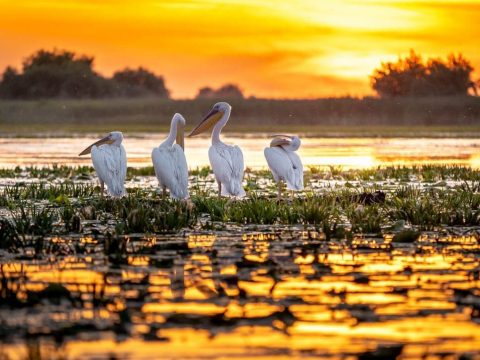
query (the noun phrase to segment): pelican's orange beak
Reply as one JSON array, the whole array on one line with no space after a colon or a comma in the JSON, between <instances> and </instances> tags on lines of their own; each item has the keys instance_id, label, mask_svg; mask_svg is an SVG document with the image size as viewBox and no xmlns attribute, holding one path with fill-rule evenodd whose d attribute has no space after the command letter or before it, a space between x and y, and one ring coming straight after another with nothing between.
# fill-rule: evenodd
<instances>
[{"instance_id":1,"label":"pelican's orange beak","mask_svg":"<svg viewBox=\"0 0 480 360\"><path fill-rule=\"evenodd\" d=\"M105 144L111 144L115 141L110 138L110 134L102 139L94 143L88 147L79 154L79 156L90 154L93 146L99 146Z\"/></svg>"},{"instance_id":2,"label":"pelican's orange beak","mask_svg":"<svg viewBox=\"0 0 480 360\"><path fill-rule=\"evenodd\" d=\"M187 137L191 137L199 134L209 130L220 120L223 115L223 112L216 109L212 109L197 126L197 127L193 129L191 133Z\"/></svg>"}]
</instances>

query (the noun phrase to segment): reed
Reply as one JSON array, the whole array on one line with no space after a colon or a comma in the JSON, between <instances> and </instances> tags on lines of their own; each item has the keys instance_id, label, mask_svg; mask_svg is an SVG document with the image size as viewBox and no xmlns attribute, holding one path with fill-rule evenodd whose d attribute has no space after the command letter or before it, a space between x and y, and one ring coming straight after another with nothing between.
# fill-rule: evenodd
<instances>
[{"instance_id":1,"label":"reed","mask_svg":"<svg viewBox=\"0 0 480 360\"><path fill-rule=\"evenodd\" d=\"M188 228L219 229L231 223L241 225L294 225L306 228L314 228L322 233L327 240L338 238L351 239L354 234L370 233L380 237L394 224L400 221L415 230L432 230L449 226L480 226L480 183L477 171L468 168L439 166L418 167L391 167L352 171L338 169L320 170L314 167L306 174L309 179L307 190L292 197L288 193L283 200L277 200L275 187L270 177L265 178L265 171L247 171L246 178L248 197L242 200L218 198L212 186L212 178L208 168L197 169L191 183L191 198L187 202L161 198L155 189L144 186L129 188L127 197L119 199L101 196L98 187L90 181L77 183L60 178L53 183L40 178L36 182L5 186L0 189L0 247L13 250L32 245L38 251L43 251L42 238L65 234L80 234L84 232L106 237L128 235L137 233L146 234L174 233ZM330 186L315 188L315 181L333 177L348 181L343 185L334 184ZM378 201L365 203L364 199L377 190L384 191L385 196ZM62 168L62 172L75 177L78 170L84 173L86 169ZM58 169L33 169L43 176Z\"/></svg>"}]
</instances>

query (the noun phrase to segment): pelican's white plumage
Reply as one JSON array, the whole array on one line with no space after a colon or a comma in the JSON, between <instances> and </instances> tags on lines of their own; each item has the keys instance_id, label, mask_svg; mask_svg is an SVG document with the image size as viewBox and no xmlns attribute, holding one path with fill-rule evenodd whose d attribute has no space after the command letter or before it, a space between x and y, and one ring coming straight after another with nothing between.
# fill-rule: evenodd
<instances>
[{"instance_id":1,"label":"pelican's white plumage","mask_svg":"<svg viewBox=\"0 0 480 360\"><path fill-rule=\"evenodd\" d=\"M276 182L285 181L288 190L302 190L304 186L303 183L303 165L299 156L295 152L299 149L301 142L298 136L279 135L274 137L269 147L265 148L264 153L266 159L269 167Z\"/></svg>"},{"instance_id":2,"label":"pelican's white plumage","mask_svg":"<svg viewBox=\"0 0 480 360\"><path fill-rule=\"evenodd\" d=\"M210 129L213 125L212 138L212 144L208 151L210 163L219 187L219 195L225 196L244 197L246 194L243 188L242 183L244 171L244 161L242 151L238 146L225 144L220 139L221 130L225 126L229 119L231 111L231 106L225 102L218 102L200 124L191 132L189 136L193 136Z\"/></svg>"},{"instance_id":3,"label":"pelican's white plumage","mask_svg":"<svg viewBox=\"0 0 480 360\"><path fill-rule=\"evenodd\" d=\"M237 145L228 145L221 142L211 146L208 153L211 166L215 176L216 180L220 187L220 192L222 196L229 196L242 197L246 195L242 185L244 169L244 163L242 151Z\"/></svg>"},{"instance_id":4,"label":"pelican's white plumage","mask_svg":"<svg viewBox=\"0 0 480 360\"><path fill-rule=\"evenodd\" d=\"M103 194L104 184L106 184L108 193L112 196L117 197L125 196L125 182L127 167L126 153L122 143L123 139L123 135L121 132L115 131L85 149L80 155L85 155L91 152L91 156L94 168L100 181Z\"/></svg>"},{"instance_id":5,"label":"pelican's white plumage","mask_svg":"<svg viewBox=\"0 0 480 360\"><path fill-rule=\"evenodd\" d=\"M157 178L161 187L166 188L170 191L170 196L175 199L184 199L189 197L188 188L188 169L186 159L183 148L183 131L185 124L185 120L182 115L177 113L172 118L169 136L160 146L153 149L152 154L152 160Z\"/></svg>"}]
</instances>

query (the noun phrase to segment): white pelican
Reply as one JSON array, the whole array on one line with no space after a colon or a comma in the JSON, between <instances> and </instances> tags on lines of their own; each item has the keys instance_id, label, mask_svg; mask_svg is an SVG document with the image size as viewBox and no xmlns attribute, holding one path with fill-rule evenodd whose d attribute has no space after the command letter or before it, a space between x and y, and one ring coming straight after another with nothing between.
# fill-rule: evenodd
<instances>
[{"instance_id":1,"label":"white pelican","mask_svg":"<svg viewBox=\"0 0 480 360\"><path fill-rule=\"evenodd\" d=\"M182 115L176 113L172 118L169 136L166 139L160 146L153 149L152 154L152 160L157 178L165 196L166 189L170 190L170 196L175 199L184 199L189 197L188 188L188 169L186 159L184 152L184 134L185 120Z\"/></svg>"},{"instance_id":2,"label":"white pelican","mask_svg":"<svg viewBox=\"0 0 480 360\"><path fill-rule=\"evenodd\" d=\"M107 185L107 189L109 194L115 197L120 197L126 194L124 184L126 176L127 166L126 153L122 144L123 138L122 132L115 131L108 134L107 136L91 145L79 154L79 156L85 155L91 153L92 162L100 181L103 196L105 182Z\"/></svg>"},{"instance_id":3,"label":"white pelican","mask_svg":"<svg viewBox=\"0 0 480 360\"><path fill-rule=\"evenodd\" d=\"M245 192L242 186L244 167L243 155L241 149L235 145L227 145L220 140L220 133L222 129L228 121L231 113L231 106L225 102L219 102L213 106L212 110L208 113L202 121L188 136L191 137L211 129L213 126L212 137L212 145L209 149L209 160L217 182L219 191L219 196L230 196L241 197L245 196Z\"/></svg>"},{"instance_id":4,"label":"white pelican","mask_svg":"<svg viewBox=\"0 0 480 360\"><path fill-rule=\"evenodd\" d=\"M281 198L281 181L286 181L287 189L292 190L303 190L303 166L300 157L294 152L299 149L301 142L299 136L279 135L275 135L269 146L271 147L264 148L264 154L275 181L278 183L278 197Z\"/></svg>"}]
</instances>

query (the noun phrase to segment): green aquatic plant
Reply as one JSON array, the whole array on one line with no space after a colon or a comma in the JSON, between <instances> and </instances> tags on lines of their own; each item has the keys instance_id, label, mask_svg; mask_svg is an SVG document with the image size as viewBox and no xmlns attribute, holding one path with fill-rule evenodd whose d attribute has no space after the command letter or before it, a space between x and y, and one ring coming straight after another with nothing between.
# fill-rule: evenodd
<instances>
[{"instance_id":1,"label":"green aquatic plant","mask_svg":"<svg viewBox=\"0 0 480 360\"><path fill-rule=\"evenodd\" d=\"M212 197L200 196L196 195L192 196L192 200L195 207L196 212L200 215L205 214L209 215L211 221L229 221L225 216L225 209L228 199L224 198Z\"/></svg>"},{"instance_id":2,"label":"green aquatic plant","mask_svg":"<svg viewBox=\"0 0 480 360\"><path fill-rule=\"evenodd\" d=\"M67 233L73 232L80 233L82 229L80 216L77 212L77 209L69 203L66 203L59 211L60 218L62 222Z\"/></svg>"},{"instance_id":3,"label":"green aquatic plant","mask_svg":"<svg viewBox=\"0 0 480 360\"><path fill-rule=\"evenodd\" d=\"M17 231L24 241L30 236L35 237L35 236L42 237L53 233L54 223L57 217L53 210L44 206L30 205L24 202L20 202L14 211L11 212L11 217Z\"/></svg>"},{"instance_id":4,"label":"green aquatic plant","mask_svg":"<svg viewBox=\"0 0 480 360\"><path fill-rule=\"evenodd\" d=\"M328 179L332 178L347 180L376 181L395 180L403 182L417 180L428 182L453 180L460 181L480 181L480 172L473 168L457 165L436 165L426 164L413 166L381 166L363 169L344 169L340 166L309 166L304 176L316 179ZM95 172L92 166L79 166L73 167L65 165L55 165L46 167L31 167L8 169L0 169L0 177L15 178L29 178L48 179L93 180ZM137 177L156 176L152 166L137 168L128 167L127 172L127 178L131 179ZM247 178L254 177L271 179L271 172L266 169L252 170L247 168L245 172ZM204 180L210 176L211 170L209 166L192 169L189 175Z\"/></svg>"},{"instance_id":5,"label":"green aquatic plant","mask_svg":"<svg viewBox=\"0 0 480 360\"><path fill-rule=\"evenodd\" d=\"M29 177L38 178L64 178L68 179L73 178L77 176L86 174L90 175L94 173L93 167L89 166L78 166L74 167L66 165L61 165L53 164L55 165L44 167L38 167L34 166L25 168L25 172Z\"/></svg>"},{"instance_id":6,"label":"green aquatic plant","mask_svg":"<svg viewBox=\"0 0 480 360\"><path fill-rule=\"evenodd\" d=\"M373 204L368 206L360 204L352 204L348 206L345 206L345 214L351 226L352 233L370 233L381 234L381 228L385 221L385 216L383 206L378 204Z\"/></svg>"},{"instance_id":7,"label":"green aquatic plant","mask_svg":"<svg viewBox=\"0 0 480 360\"><path fill-rule=\"evenodd\" d=\"M152 224L153 228L152 229L154 233L166 232L179 230L183 228L190 228L194 226L197 221L197 214L192 203L184 201L172 201L160 205L154 208Z\"/></svg>"},{"instance_id":8,"label":"green aquatic plant","mask_svg":"<svg viewBox=\"0 0 480 360\"><path fill-rule=\"evenodd\" d=\"M234 201L227 204L225 216L230 221L243 224L249 223L258 224L273 224L281 221L283 208L283 204L268 199L260 198L253 192L248 199L240 201Z\"/></svg>"},{"instance_id":9,"label":"green aquatic plant","mask_svg":"<svg viewBox=\"0 0 480 360\"><path fill-rule=\"evenodd\" d=\"M113 265L121 265L128 264L127 248L127 244L129 240L128 237L122 235L115 232L113 233L107 232L103 242L103 251Z\"/></svg>"},{"instance_id":10,"label":"green aquatic plant","mask_svg":"<svg viewBox=\"0 0 480 360\"><path fill-rule=\"evenodd\" d=\"M297 200L295 203L295 207L300 213L303 224L313 225L320 229L324 233L327 240L329 240L336 235L337 226L340 221L340 208L337 203L336 197L331 194L328 194L323 196L316 196L308 195L305 199Z\"/></svg>"},{"instance_id":11,"label":"green aquatic plant","mask_svg":"<svg viewBox=\"0 0 480 360\"><path fill-rule=\"evenodd\" d=\"M121 199L108 198L95 199L93 206L93 210L98 218L100 213L117 222L122 224L121 229L121 233L156 233L177 230L186 227L191 227L196 223L197 214L191 202L187 201L179 201L168 199L162 199L150 197L138 197L131 194ZM83 212L87 209L83 207Z\"/></svg>"},{"instance_id":12,"label":"green aquatic plant","mask_svg":"<svg viewBox=\"0 0 480 360\"><path fill-rule=\"evenodd\" d=\"M21 244L19 236L15 225L12 221L4 217L0 217L0 249L3 249L11 251L15 251Z\"/></svg>"},{"instance_id":13,"label":"green aquatic plant","mask_svg":"<svg viewBox=\"0 0 480 360\"><path fill-rule=\"evenodd\" d=\"M442 212L446 209L441 209L439 206L439 202L433 197L434 193L431 193L432 196L424 196L418 189L410 188L403 188L394 193L389 203L389 217L393 220L397 220L402 219L425 230L433 230L435 226L442 224Z\"/></svg>"},{"instance_id":14,"label":"green aquatic plant","mask_svg":"<svg viewBox=\"0 0 480 360\"><path fill-rule=\"evenodd\" d=\"M161 199L155 188L140 186L128 188L128 196L120 199L99 196L99 188L91 183L67 181L51 182L42 180L29 183L20 182L0 188L0 206L10 215L9 220L20 238L63 233L83 232L84 221L97 221L103 225L91 230L103 232L115 229L121 234L170 232L186 228L192 228L199 224L204 228L218 228L222 223L295 225L312 226L324 233L327 239L342 237L344 228L350 228L352 232L378 233L393 222L400 220L420 229L429 230L443 225L454 226L474 226L480 224L480 206L479 181L467 180L459 184L446 183L450 179L460 177L472 179L479 175L476 171L459 167L421 166L416 167L386 167L362 170L335 170L342 180L351 179L344 183L333 183L318 187L315 183L321 177L330 175L315 168L310 174L312 183L307 192L279 201L275 197L275 185L269 172L267 178L259 176L267 171L249 170L245 180L251 193L245 199L237 200L216 197L214 178L209 175L203 180L195 177L191 187L191 200L184 202L176 202L170 199ZM52 168L40 170L31 167L28 171L37 171L36 175L50 171L68 172L66 168ZM420 183L425 177L441 181L434 184ZM379 182L396 176L397 182L392 185ZM414 185L403 185L403 179L417 179ZM377 197L376 190L382 190L383 197ZM380 201L370 204L374 198ZM422 177L422 171L429 174ZM151 171L146 168L143 173Z\"/></svg>"},{"instance_id":15,"label":"green aquatic plant","mask_svg":"<svg viewBox=\"0 0 480 360\"><path fill-rule=\"evenodd\" d=\"M441 203L444 205L443 220L447 225L456 226L473 226L480 225L480 193L476 193L471 191L458 190L456 191L448 191L441 199Z\"/></svg>"},{"instance_id":16,"label":"green aquatic plant","mask_svg":"<svg viewBox=\"0 0 480 360\"><path fill-rule=\"evenodd\" d=\"M147 166L145 167L138 168L128 167L127 170L127 179L130 179L137 176L155 176L155 171L153 167L154 166Z\"/></svg>"},{"instance_id":17,"label":"green aquatic plant","mask_svg":"<svg viewBox=\"0 0 480 360\"><path fill-rule=\"evenodd\" d=\"M60 184L51 184L44 182L25 184L18 184L11 186L7 186L0 190L0 194L4 199L13 200L49 200L53 202L60 197L66 198L71 197L89 197L99 193L98 192L97 188L89 184L76 183L68 181Z\"/></svg>"},{"instance_id":18,"label":"green aquatic plant","mask_svg":"<svg viewBox=\"0 0 480 360\"><path fill-rule=\"evenodd\" d=\"M205 166L201 167L197 167L197 168L190 171L190 175L193 176L195 176L201 178L206 178L211 172L211 168L208 166Z\"/></svg>"},{"instance_id":19,"label":"green aquatic plant","mask_svg":"<svg viewBox=\"0 0 480 360\"><path fill-rule=\"evenodd\" d=\"M414 225L426 230L432 230L437 226L445 225L454 226L471 226L480 224L480 194L467 190L461 187L457 189L441 189L431 188L427 190L421 190L420 188L408 186L399 188L395 191L388 204L389 217L393 220L403 219Z\"/></svg>"}]
</instances>

